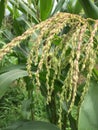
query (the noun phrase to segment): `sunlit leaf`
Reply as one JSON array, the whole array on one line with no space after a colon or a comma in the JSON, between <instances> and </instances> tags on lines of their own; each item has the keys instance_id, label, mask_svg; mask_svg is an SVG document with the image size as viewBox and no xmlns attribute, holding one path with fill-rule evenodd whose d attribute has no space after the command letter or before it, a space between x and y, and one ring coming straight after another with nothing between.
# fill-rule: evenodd
<instances>
[{"instance_id":1,"label":"sunlit leaf","mask_svg":"<svg viewBox=\"0 0 98 130\"><path fill-rule=\"evenodd\" d=\"M40 14L41 20L44 20L48 18L51 13L54 1L55 0L40 0Z\"/></svg>"},{"instance_id":2,"label":"sunlit leaf","mask_svg":"<svg viewBox=\"0 0 98 130\"><path fill-rule=\"evenodd\" d=\"M98 7L94 4L92 0L79 0L79 1L81 4L85 12L86 16L94 19L98 19Z\"/></svg>"},{"instance_id":3,"label":"sunlit leaf","mask_svg":"<svg viewBox=\"0 0 98 130\"><path fill-rule=\"evenodd\" d=\"M19 121L13 124L11 125L13 126L10 126L5 129L2 130L60 130L54 125L46 122L38 121Z\"/></svg>"},{"instance_id":4,"label":"sunlit leaf","mask_svg":"<svg viewBox=\"0 0 98 130\"><path fill-rule=\"evenodd\" d=\"M10 0L10 2L12 5L17 7L18 9L19 8L20 11L26 15L30 16L33 20L35 23L39 23L38 19L36 17L36 13L34 9L33 11L33 9L28 7L23 1L18 0L16 1ZM19 6L18 8L17 6L17 1L19 5Z\"/></svg>"},{"instance_id":5,"label":"sunlit leaf","mask_svg":"<svg viewBox=\"0 0 98 130\"><path fill-rule=\"evenodd\" d=\"M0 75L0 99L8 89L10 84L15 80L17 79L28 75L27 72L27 71L19 69L16 69L9 71Z\"/></svg>"},{"instance_id":6,"label":"sunlit leaf","mask_svg":"<svg viewBox=\"0 0 98 130\"><path fill-rule=\"evenodd\" d=\"M80 4L79 0L76 0L72 1L74 0L69 0L68 4L67 5L67 10L70 14L71 13L79 14L82 8L81 4Z\"/></svg>"},{"instance_id":7,"label":"sunlit leaf","mask_svg":"<svg viewBox=\"0 0 98 130\"><path fill-rule=\"evenodd\" d=\"M52 14L54 14L59 11L61 10L63 3L64 5L65 0L60 0L57 4Z\"/></svg>"},{"instance_id":8,"label":"sunlit leaf","mask_svg":"<svg viewBox=\"0 0 98 130\"><path fill-rule=\"evenodd\" d=\"M94 82L91 82L88 93L87 94L81 106L79 114L79 121L78 125L79 129L77 130L98 130L98 83L93 81Z\"/></svg>"}]
</instances>

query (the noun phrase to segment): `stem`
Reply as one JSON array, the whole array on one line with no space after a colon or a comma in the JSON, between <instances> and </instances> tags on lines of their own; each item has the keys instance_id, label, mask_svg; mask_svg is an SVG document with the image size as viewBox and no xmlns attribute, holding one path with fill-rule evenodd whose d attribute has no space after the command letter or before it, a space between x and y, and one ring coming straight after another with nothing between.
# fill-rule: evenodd
<instances>
[{"instance_id":1,"label":"stem","mask_svg":"<svg viewBox=\"0 0 98 130\"><path fill-rule=\"evenodd\" d=\"M55 95L53 91L52 95L51 99L52 98L51 102L47 105L46 104L46 108L48 116L49 121L54 124L57 124L57 120L59 119L57 119L56 106Z\"/></svg>"},{"instance_id":2,"label":"stem","mask_svg":"<svg viewBox=\"0 0 98 130\"><path fill-rule=\"evenodd\" d=\"M33 94L34 86L32 86L32 80L28 77L24 78L24 79L26 83L26 88L28 92L28 99L32 100L31 101L30 108L31 115L31 119L34 120L34 99Z\"/></svg>"}]
</instances>

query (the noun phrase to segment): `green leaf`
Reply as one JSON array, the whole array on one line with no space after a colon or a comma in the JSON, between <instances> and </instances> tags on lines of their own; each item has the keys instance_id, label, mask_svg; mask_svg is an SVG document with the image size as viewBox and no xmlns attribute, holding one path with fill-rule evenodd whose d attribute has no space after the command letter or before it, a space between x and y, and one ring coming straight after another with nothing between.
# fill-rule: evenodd
<instances>
[{"instance_id":1,"label":"green leaf","mask_svg":"<svg viewBox=\"0 0 98 130\"><path fill-rule=\"evenodd\" d=\"M28 75L27 72L27 71L19 69L15 69L10 71L9 71L0 75L0 98L3 96L8 89L10 84L15 80L17 79Z\"/></svg>"},{"instance_id":2,"label":"green leaf","mask_svg":"<svg viewBox=\"0 0 98 130\"><path fill-rule=\"evenodd\" d=\"M98 0L96 2L95 0L95 5L98 6Z\"/></svg>"},{"instance_id":3,"label":"green leaf","mask_svg":"<svg viewBox=\"0 0 98 130\"><path fill-rule=\"evenodd\" d=\"M25 64L20 64L16 65L13 65L5 66L0 69L0 74L13 70L18 69L25 70L26 68Z\"/></svg>"},{"instance_id":4,"label":"green leaf","mask_svg":"<svg viewBox=\"0 0 98 130\"><path fill-rule=\"evenodd\" d=\"M54 11L53 11L52 15L56 13L61 10L62 7L65 1L66 0L60 0L57 4Z\"/></svg>"},{"instance_id":5,"label":"green leaf","mask_svg":"<svg viewBox=\"0 0 98 130\"><path fill-rule=\"evenodd\" d=\"M45 20L46 19L50 16L52 9L54 1L55 0L40 0L40 14L41 20Z\"/></svg>"},{"instance_id":6,"label":"green leaf","mask_svg":"<svg viewBox=\"0 0 98 130\"><path fill-rule=\"evenodd\" d=\"M98 69L94 68L93 71L93 75L96 80L98 80Z\"/></svg>"},{"instance_id":7,"label":"green leaf","mask_svg":"<svg viewBox=\"0 0 98 130\"><path fill-rule=\"evenodd\" d=\"M1 0L0 3L0 26L1 28L3 17L4 19L5 10L6 0Z\"/></svg>"},{"instance_id":8,"label":"green leaf","mask_svg":"<svg viewBox=\"0 0 98 130\"><path fill-rule=\"evenodd\" d=\"M7 129L1 129L4 130L59 130L56 126L50 123L39 121L17 121L17 122L13 124L13 125L6 128Z\"/></svg>"},{"instance_id":9,"label":"green leaf","mask_svg":"<svg viewBox=\"0 0 98 130\"><path fill-rule=\"evenodd\" d=\"M56 35L54 35L53 42L53 44L58 45L61 43L61 37L60 37Z\"/></svg>"},{"instance_id":10,"label":"green leaf","mask_svg":"<svg viewBox=\"0 0 98 130\"><path fill-rule=\"evenodd\" d=\"M91 82L88 93L87 94L85 97L80 109L79 116L79 120L78 127L79 129L77 130L98 130L98 83L93 81L94 82Z\"/></svg>"},{"instance_id":11,"label":"green leaf","mask_svg":"<svg viewBox=\"0 0 98 130\"><path fill-rule=\"evenodd\" d=\"M29 15L27 16L30 16L33 20L35 23L39 23L38 19L37 19L35 10L34 10L26 5L24 1L16 0L18 1L9 0L10 2L13 6L13 7L16 6L22 13L27 14ZM17 7L17 2L19 5L19 7Z\"/></svg>"},{"instance_id":12,"label":"green leaf","mask_svg":"<svg viewBox=\"0 0 98 130\"><path fill-rule=\"evenodd\" d=\"M72 130L77 130L77 126L76 121L72 116L70 113L68 117L69 117L70 126Z\"/></svg>"},{"instance_id":13,"label":"green leaf","mask_svg":"<svg viewBox=\"0 0 98 130\"><path fill-rule=\"evenodd\" d=\"M67 5L67 10L70 14L71 13L79 14L82 8L80 3L79 0L69 0L68 4Z\"/></svg>"},{"instance_id":14,"label":"green leaf","mask_svg":"<svg viewBox=\"0 0 98 130\"><path fill-rule=\"evenodd\" d=\"M31 99L27 99L28 100L24 100L22 103L22 113L21 113L23 118L26 119L30 119L31 115L31 110L30 112L31 106L30 108L32 101Z\"/></svg>"},{"instance_id":15,"label":"green leaf","mask_svg":"<svg viewBox=\"0 0 98 130\"><path fill-rule=\"evenodd\" d=\"M92 0L80 0L78 1L82 4L81 5L83 8L87 17L95 19L98 19L98 7L94 4Z\"/></svg>"}]
</instances>

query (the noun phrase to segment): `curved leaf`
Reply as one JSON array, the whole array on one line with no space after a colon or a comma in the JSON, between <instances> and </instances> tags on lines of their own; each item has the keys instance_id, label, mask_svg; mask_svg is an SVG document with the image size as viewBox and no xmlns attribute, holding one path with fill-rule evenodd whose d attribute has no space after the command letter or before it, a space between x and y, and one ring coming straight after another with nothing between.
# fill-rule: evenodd
<instances>
[{"instance_id":1,"label":"curved leaf","mask_svg":"<svg viewBox=\"0 0 98 130\"><path fill-rule=\"evenodd\" d=\"M52 15L56 13L61 10L62 7L65 1L66 0L62 0L58 1L58 2L52 14Z\"/></svg>"},{"instance_id":2,"label":"curved leaf","mask_svg":"<svg viewBox=\"0 0 98 130\"><path fill-rule=\"evenodd\" d=\"M12 70L8 72L4 73L0 75L0 99L8 89L10 84L15 80L17 79L28 75L27 72L27 71L19 69L16 69Z\"/></svg>"},{"instance_id":3,"label":"curved leaf","mask_svg":"<svg viewBox=\"0 0 98 130\"><path fill-rule=\"evenodd\" d=\"M93 0L79 0L79 1L81 4L85 12L86 16L94 19L98 19L98 7L91 1Z\"/></svg>"},{"instance_id":4,"label":"curved leaf","mask_svg":"<svg viewBox=\"0 0 98 130\"><path fill-rule=\"evenodd\" d=\"M76 0L72 1L74 0L69 0L68 4L67 5L67 10L70 14L71 13L79 14L82 8L80 3L79 0Z\"/></svg>"},{"instance_id":5,"label":"curved leaf","mask_svg":"<svg viewBox=\"0 0 98 130\"><path fill-rule=\"evenodd\" d=\"M54 1L55 0L40 0L40 14L41 20L44 20L48 18L51 13Z\"/></svg>"},{"instance_id":6,"label":"curved leaf","mask_svg":"<svg viewBox=\"0 0 98 130\"><path fill-rule=\"evenodd\" d=\"M98 130L98 83L94 82L91 82L88 93L87 94L81 106L79 116L79 120L78 127L79 129L77 130Z\"/></svg>"},{"instance_id":7,"label":"curved leaf","mask_svg":"<svg viewBox=\"0 0 98 130\"><path fill-rule=\"evenodd\" d=\"M19 9L22 13L30 15L35 23L39 23L38 19L36 17L36 13L33 9L28 7L25 3L24 1L16 0L18 1L9 0L12 5L15 6ZM17 1L19 5L19 7L17 7Z\"/></svg>"},{"instance_id":8,"label":"curved leaf","mask_svg":"<svg viewBox=\"0 0 98 130\"><path fill-rule=\"evenodd\" d=\"M17 65L11 65L3 67L0 69L0 75L3 73L13 70L18 69L25 70L26 68L25 64L19 64Z\"/></svg>"},{"instance_id":9,"label":"curved leaf","mask_svg":"<svg viewBox=\"0 0 98 130\"><path fill-rule=\"evenodd\" d=\"M50 123L39 121L19 121L13 124L13 125L8 127L5 129L2 130L59 130L56 126Z\"/></svg>"}]
</instances>

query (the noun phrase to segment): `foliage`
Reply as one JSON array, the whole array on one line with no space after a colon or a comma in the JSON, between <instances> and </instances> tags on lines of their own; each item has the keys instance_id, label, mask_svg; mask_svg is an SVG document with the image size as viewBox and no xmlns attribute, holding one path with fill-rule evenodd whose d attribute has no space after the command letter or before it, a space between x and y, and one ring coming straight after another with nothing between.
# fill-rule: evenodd
<instances>
[{"instance_id":1,"label":"foliage","mask_svg":"<svg viewBox=\"0 0 98 130\"><path fill-rule=\"evenodd\" d=\"M0 13L1 11L0 16L0 26L1 28L2 21L4 17L5 7L5 0L1 0L0 5Z\"/></svg>"},{"instance_id":2,"label":"foliage","mask_svg":"<svg viewBox=\"0 0 98 130\"><path fill-rule=\"evenodd\" d=\"M98 120L97 114L98 115L97 111L98 105L97 101L98 95L98 83L97 83L93 81L92 81L89 87L90 87L88 92L82 105L80 109L79 125L79 130L84 130L88 129L89 130L93 130L91 129L97 130L98 126L97 120Z\"/></svg>"},{"instance_id":3,"label":"foliage","mask_svg":"<svg viewBox=\"0 0 98 130\"><path fill-rule=\"evenodd\" d=\"M14 122L13 126L9 126L8 128L2 130L14 130L12 129L17 130L28 130L26 129L31 130L36 130L34 129L39 130L47 130L45 129L50 130L50 129L53 130L60 130L54 125L49 123L38 121L19 121L15 123Z\"/></svg>"},{"instance_id":4,"label":"foliage","mask_svg":"<svg viewBox=\"0 0 98 130\"><path fill-rule=\"evenodd\" d=\"M40 13L41 17L40 15L42 21L43 20L44 20L48 18L52 10L54 0L53 2L53 0L47 1L45 2L44 0L40 0ZM44 10L43 11L43 9L44 9Z\"/></svg>"},{"instance_id":5,"label":"foliage","mask_svg":"<svg viewBox=\"0 0 98 130\"><path fill-rule=\"evenodd\" d=\"M24 87L20 85L20 88L18 83L17 85L17 80L16 82L12 83L7 91L1 99L0 102L0 128L5 126L6 127L9 123L15 121L13 120L17 120L21 118L22 120L22 114L21 110L22 102L25 98L24 93L25 95Z\"/></svg>"},{"instance_id":6,"label":"foliage","mask_svg":"<svg viewBox=\"0 0 98 130\"><path fill-rule=\"evenodd\" d=\"M21 77L27 76L27 72L23 70L19 69L15 69L10 71L0 75L0 82L1 80L0 85L0 99L2 97L8 88L9 84L10 84L15 80Z\"/></svg>"},{"instance_id":7,"label":"foliage","mask_svg":"<svg viewBox=\"0 0 98 130\"><path fill-rule=\"evenodd\" d=\"M98 19L98 7L90 0L86 0L86 3L85 0L79 0L84 9L87 16L88 17L90 17L94 19Z\"/></svg>"}]
</instances>

